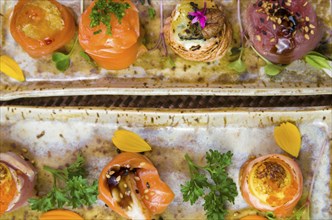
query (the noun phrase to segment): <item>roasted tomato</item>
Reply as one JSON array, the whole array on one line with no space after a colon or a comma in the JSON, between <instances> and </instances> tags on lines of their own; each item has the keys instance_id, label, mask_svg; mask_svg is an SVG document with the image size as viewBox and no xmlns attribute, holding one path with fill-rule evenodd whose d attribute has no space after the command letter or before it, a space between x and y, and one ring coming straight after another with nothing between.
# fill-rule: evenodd
<instances>
[{"instance_id":1,"label":"roasted tomato","mask_svg":"<svg viewBox=\"0 0 332 220\"><path fill-rule=\"evenodd\" d=\"M12 211L26 204L27 200L33 195L34 191L35 178L36 172L34 167L28 162L24 160L19 156L11 152L6 153L0 153L0 215L6 212Z\"/></svg>"},{"instance_id":2,"label":"roasted tomato","mask_svg":"<svg viewBox=\"0 0 332 220\"><path fill-rule=\"evenodd\" d=\"M75 33L75 24L73 16L67 8L59 3L55 0L19 0L15 7L11 16L10 25L10 30L13 37L29 55L36 58L49 54L62 47L72 39Z\"/></svg>"},{"instance_id":3,"label":"roasted tomato","mask_svg":"<svg viewBox=\"0 0 332 220\"><path fill-rule=\"evenodd\" d=\"M249 6L244 13L244 23L245 29L249 36L250 40L257 51L263 56L274 63L287 64L297 59L301 58L307 53L316 47L323 35L322 29L312 5L306 0L296 0L292 1L276 0L254 0Z\"/></svg>"},{"instance_id":4,"label":"roasted tomato","mask_svg":"<svg viewBox=\"0 0 332 220\"><path fill-rule=\"evenodd\" d=\"M103 169L99 179L99 198L103 201L113 210L125 218L146 219L150 219L153 215L162 213L172 201L174 198L174 194L167 184L163 182L160 178L157 170L148 158L140 154L126 152L118 155Z\"/></svg>"},{"instance_id":5,"label":"roasted tomato","mask_svg":"<svg viewBox=\"0 0 332 220\"><path fill-rule=\"evenodd\" d=\"M223 8L215 4L213 0L206 1L201 0L197 1L184 0L179 2L173 11L170 17L166 19L164 29L165 39L174 52L185 59L190 60L208 62L219 59L224 56L226 52L227 52L232 41L232 29L228 22ZM199 22L195 22L197 14L204 15L205 20L202 24Z\"/></svg>"},{"instance_id":6,"label":"roasted tomato","mask_svg":"<svg viewBox=\"0 0 332 220\"><path fill-rule=\"evenodd\" d=\"M104 23L92 28L90 25L91 21L90 17L93 8L97 1L92 2L82 15L80 20L79 29L79 40L80 44L85 51L87 53L96 61L98 65L104 68L113 70L124 69L131 65L136 60L139 48L138 38L140 34L139 27L139 20L138 11L134 4L129 0L115 0L112 2L123 2L127 3L131 6L125 10L125 14L120 23L114 14L110 14L111 18L110 20L111 30L111 34L107 33L107 28Z\"/></svg>"},{"instance_id":7,"label":"roasted tomato","mask_svg":"<svg viewBox=\"0 0 332 220\"><path fill-rule=\"evenodd\" d=\"M74 212L67 210L62 210L58 209L60 210L52 210L44 213L40 216L39 220L83 220L83 218L81 216Z\"/></svg>"},{"instance_id":8,"label":"roasted tomato","mask_svg":"<svg viewBox=\"0 0 332 220\"><path fill-rule=\"evenodd\" d=\"M270 155L262 156L252 160L247 161L242 167L240 173L240 189L243 197L250 206L262 211L273 211L276 216L283 217L290 215L301 197L303 189L303 177L300 168L294 160L286 156L278 154L272 154Z\"/></svg>"}]
</instances>

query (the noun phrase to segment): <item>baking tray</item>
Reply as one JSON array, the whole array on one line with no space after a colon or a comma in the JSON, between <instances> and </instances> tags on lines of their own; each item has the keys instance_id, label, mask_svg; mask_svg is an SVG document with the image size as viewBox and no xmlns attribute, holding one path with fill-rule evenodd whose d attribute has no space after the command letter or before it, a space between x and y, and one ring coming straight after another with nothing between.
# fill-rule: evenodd
<instances>
[{"instance_id":1,"label":"baking tray","mask_svg":"<svg viewBox=\"0 0 332 220\"><path fill-rule=\"evenodd\" d=\"M77 45L73 53L71 68L63 73L56 70L50 56L39 59L32 59L16 44L8 30L9 15L17 0L6 0L1 2L1 13L5 16L0 16L1 26L1 54L6 54L15 58L23 70L26 77L26 82L19 83L1 74L0 82L0 100L7 100L25 97L60 96L87 95L192 95L245 96L308 95L332 94L332 79L326 74L313 68L301 61L295 62L279 75L274 77L267 76L254 65L249 68L257 68L241 75L225 69L228 57L212 63L203 63L186 61L171 53L168 57L163 57L159 50L154 50L142 55L133 66L128 69L119 71L109 71L97 69L89 64L78 54L83 50ZM152 48L159 35L159 26L160 18L148 19L146 15L147 7L139 6L148 48ZM315 5L317 13L325 21L326 27L332 29L331 1L325 1L311 0ZM60 0L58 1L71 8L75 13L77 20L83 7L88 4L90 0ZM227 16L233 24L237 24L235 1L225 0L215 0L226 7ZM171 11L178 0L164 1L165 18ZM238 47L239 26L233 25L234 37L233 47ZM158 11L160 0L151 0L153 7ZM259 62L257 57L253 59Z\"/></svg>"},{"instance_id":2,"label":"baking tray","mask_svg":"<svg viewBox=\"0 0 332 220\"><path fill-rule=\"evenodd\" d=\"M176 196L174 200L162 216L165 219L203 219L204 213L201 200L193 206L183 202L179 186L189 179L189 171L184 158L186 152L196 161L202 162L206 151L210 149L216 149L222 152L230 150L234 153L233 162L229 170L230 175L237 184L239 169L249 156L257 156L272 153L283 153L273 140L273 130L275 126L285 121L291 121L298 126L302 135L302 149L297 160L302 170L304 178L304 192L308 192L312 172L321 149L324 145L322 161L319 166L319 170L314 187L312 201L312 219L331 219L331 162L332 156L329 142L331 138L332 108L258 108L223 110L218 109L202 110L178 110L134 109L106 108L55 108L7 106L1 106L0 110L1 136L1 152L9 150L16 152L33 161L40 172L37 187L40 194L47 190L50 181L41 168L44 164L55 167L71 163L80 150L87 159L88 177L92 179L98 178L100 171L111 159L118 152L111 141L112 133L119 128L133 131L143 137L152 147L153 151L145 153L152 161L158 169L162 179L169 184ZM99 200L96 206L74 209L88 219L118 219L116 215L102 204ZM1 217L1 219L24 219L35 219L38 214L25 207L19 210ZM235 210L248 207L239 194L235 200L235 205L231 205L228 209ZM23 153L22 148L27 148L28 153Z\"/></svg>"}]
</instances>

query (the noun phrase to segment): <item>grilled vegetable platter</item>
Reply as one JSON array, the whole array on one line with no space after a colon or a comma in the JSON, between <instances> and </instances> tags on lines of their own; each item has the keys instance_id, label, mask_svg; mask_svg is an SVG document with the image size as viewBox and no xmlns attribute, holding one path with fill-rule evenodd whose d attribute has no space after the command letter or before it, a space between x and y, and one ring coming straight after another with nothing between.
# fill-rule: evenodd
<instances>
[{"instance_id":1,"label":"grilled vegetable platter","mask_svg":"<svg viewBox=\"0 0 332 220\"><path fill-rule=\"evenodd\" d=\"M1 198L0 202L1 219L243 219L330 219L332 215L331 210L331 108L277 109L224 110L198 111L127 110L94 108L51 108L11 107L2 106L1 111L0 179Z\"/></svg>"},{"instance_id":2,"label":"grilled vegetable platter","mask_svg":"<svg viewBox=\"0 0 332 220\"><path fill-rule=\"evenodd\" d=\"M193 1L187 0L96 0L6 0L1 2L1 82L1 99L5 100L28 96L41 96L95 94L162 94L239 95L277 95L330 94L332 70L331 57L331 30L332 26L331 1L305 0L294 1L290 0L197 0Z\"/></svg>"}]
</instances>

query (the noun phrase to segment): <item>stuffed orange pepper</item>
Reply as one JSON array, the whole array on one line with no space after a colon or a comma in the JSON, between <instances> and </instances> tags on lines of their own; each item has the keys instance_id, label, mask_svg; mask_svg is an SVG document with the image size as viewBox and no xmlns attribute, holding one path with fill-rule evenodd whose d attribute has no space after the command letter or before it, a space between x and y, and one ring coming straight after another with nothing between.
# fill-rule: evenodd
<instances>
[{"instance_id":1,"label":"stuffed orange pepper","mask_svg":"<svg viewBox=\"0 0 332 220\"><path fill-rule=\"evenodd\" d=\"M55 0L19 0L14 9L11 15L10 24L10 30L13 37L18 44L32 57L37 58L51 53L67 44L73 37L75 33L75 25L74 18L69 9L59 3Z\"/></svg>"},{"instance_id":2,"label":"stuffed orange pepper","mask_svg":"<svg viewBox=\"0 0 332 220\"><path fill-rule=\"evenodd\" d=\"M135 153L126 152L118 155L103 169L99 179L99 198L103 201L114 211L126 218L145 219L151 219L153 215L163 213L174 198L174 194L167 184L163 182L160 178L157 170L148 158L142 155Z\"/></svg>"},{"instance_id":3,"label":"stuffed orange pepper","mask_svg":"<svg viewBox=\"0 0 332 220\"><path fill-rule=\"evenodd\" d=\"M278 217L286 217L291 215L293 210L300 199L302 195L303 187L303 179L301 171L298 165L292 158L279 154L270 154L247 161L240 170L240 189L243 197L249 205L261 211L272 211Z\"/></svg>"},{"instance_id":4,"label":"stuffed orange pepper","mask_svg":"<svg viewBox=\"0 0 332 220\"><path fill-rule=\"evenodd\" d=\"M39 220L83 220L83 218L81 216L76 213L69 210L58 209L56 210L52 210L44 213L40 216Z\"/></svg>"},{"instance_id":5,"label":"stuffed orange pepper","mask_svg":"<svg viewBox=\"0 0 332 220\"><path fill-rule=\"evenodd\" d=\"M139 27L139 20L138 11L134 4L129 0L95 0L91 4L81 16L79 27L79 40L80 44L87 54L93 58L100 67L113 70L124 69L130 66L136 59L139 47L138 39L140 34Z\"/></svg>"}]
</instances>

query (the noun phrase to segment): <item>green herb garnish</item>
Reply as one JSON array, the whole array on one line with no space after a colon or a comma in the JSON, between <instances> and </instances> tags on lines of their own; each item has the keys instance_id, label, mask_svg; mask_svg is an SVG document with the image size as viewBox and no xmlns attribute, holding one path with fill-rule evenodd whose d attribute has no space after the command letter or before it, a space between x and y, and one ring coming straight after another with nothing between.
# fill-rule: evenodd
<instances>
[{"instance_id":1,"label":"green herb garnish","mask_svg":"<svg viewBox=\"0 0 332 220\"><path fill-rule=\"evenodd\" d=\"M111 28L112 30L111 21L111 14L114 14L120 24L121 24L121 21L125 15L125 11L130 7L129 3L125 2L126 3L120 2L113 2L113 0L97 0L91 11L90 18L91 19L90 26L92 28L99 26L101 23L105 25L107 29L106 28L106 33L111 36ZM93 34L97 34L101 32L101 30L97 31Z\"/></svg>"},{"instance_id":2,"label":"green herb garnish","mask_svg":"<svg viewBox=\"0 0 332 220\"><path fill-rule=\"evenodd\" d=\"M36 210L44 212L53 209L63 208L65 206L75 208L83 206L87 206L91 205L95 203L97 199L98 189L98 185L95 180L90 186L86 178L85 179L86 172L84 168L84 159L80 154L75 162L69 166L63 169L54 169L45 165L43 169L49 172L53 175L53 185L52 189L49 193L44 196L40 198L35 198L29 199L29 204L32 210Z\"/></svg>"},{"instance_id":3,"label":"green herb garnish","mask_svg":"<svg viewBox=\"0 0 332 220\"><path fill-rule=\"evenodd\" d=\"M241 73L245 71L246 71L246 66L242 60L242 56L244 48L240 47L242 48L239 48L240 52L239 58L234 61L229 63L228 66L230 68L234 70L239 73Z\"/></svg>"},{"instance_id":4,"label":"green herb garnish","mask_svg":"<svg viewBox=\"0 0 332 220\"><path fill-rule=\"evenodd\" d=\"M227 213L226 204L227 201L234 203L234 199L238 194L236 186L233 180L229 177L226 169L231 163L233 154L229 151L223 154L215 150L209 150L206 154L207 166L200 166L196 165L187 153L184 157L188 163L190 172L191 180L186 182L184 185L181 185L181 193L182 191L184 201L190 201L191 205L194 204L200 196L205 200L204 207L208 219L215 219L222 220ZM210 178L207 177L207 172L210 176Z\"/></svg>"},{"instance_id":5,"label":"green herb garnish","mask_svg":"<svg viewBox=\"0 0 332 220\"><path fill-rule=\"evenodd\" d=\"M304 58L305 62L309 64L311 66L317 69L322 70L328 74L332 77L332 65L331 60L328 59L328 58L321 54L317 52L313 51L310 51Z\"/></svg>"},{"instance_id":6,"label":"green herb garnish","mask_svg":"<svg viewBox=\"0 0 332 220\"><path fill-rule=\"evenodd\" d=\"M268 60L260 54L259 54L257 50L252 46L251 48L253 49L258 56L266 62L266 65L264 66L264 70L267 75L271 76L275 76L277 75L284 70L286 66L282 66L280 65L274 64Z\"/></svg>"},{"instance_id":7,"label":"green herb garnish","mask_svg":"<svg viewBox=\"0 0 332 220\"><path fill-rule=\"evenodd\" d=\"M88 63L94 67L97 67L96 63L95 63L87 53L83 51L80 51L81 58L82 56Z\"/></svg>"},{"instance_id":8,"label":"green herb garnish","mask_svg":"<svg viewBox=\"0 0 332 220\"><path fill-rule=\"evenodd\" d=\"M75 41L69 53L70 54L66 54L59 52L54 52L52 55L52 61L55 62L56 68L60 71L64 72L65 71L69 68L70 64L70 58L72 54L77 43L78 37L76 37Z\"/></svg>"},{"instance_id":9,"label":"green herb garnish","mask_svg":"<svg viewBox=\"0 0 332 220\"><path fill-rule=\"evenodd\" d=\"M148 10L149 17L150 19L154 19L156 15L156 12L154 8L153 7L149 7Z\"/></svg>"}]
</instances>

